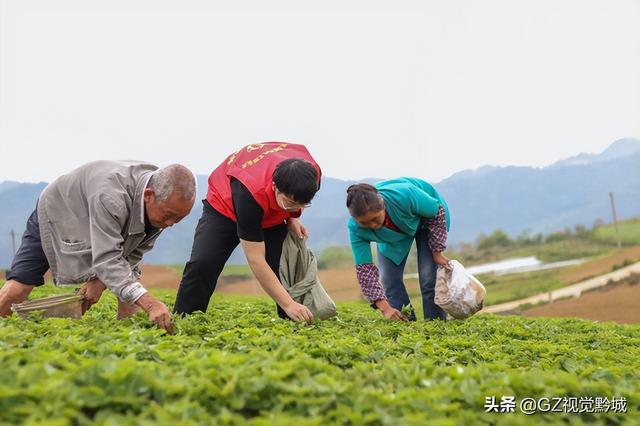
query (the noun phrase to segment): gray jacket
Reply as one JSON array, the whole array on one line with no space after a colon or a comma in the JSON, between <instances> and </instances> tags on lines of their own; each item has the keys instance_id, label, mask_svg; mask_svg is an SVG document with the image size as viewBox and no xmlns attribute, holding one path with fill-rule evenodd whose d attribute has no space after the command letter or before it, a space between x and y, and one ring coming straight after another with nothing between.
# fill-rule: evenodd
<instances>
[{"instance_id":1,"label":"gray jacket","mask_svg":"<svg viewBox=\"0 0 640 426\"><path fill-rule=\"evenodd\" d=\"M123 302L132 304L147 291L138 281L140 275L138 267L144 253L150 250L159 234L159 230L150 235L145 235L143 192L153 171L158 168L154 165L136 162L114 161L96 161L80 167L58 178L44 189L39 198L37 210L43 249L57 285L81 283L97 277Z\"/></svg>"}]
</instances>

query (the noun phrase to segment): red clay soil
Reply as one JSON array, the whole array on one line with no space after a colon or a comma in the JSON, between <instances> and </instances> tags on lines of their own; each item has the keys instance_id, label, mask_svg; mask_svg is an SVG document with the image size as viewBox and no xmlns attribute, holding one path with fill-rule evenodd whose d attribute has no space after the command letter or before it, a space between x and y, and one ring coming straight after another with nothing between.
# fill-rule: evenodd
<instances>
[{"instance_id":1,"label":"red clay soil","mask_svg":"<svg viewBox=\"0 0 640 426\"><path fill-rule=\"evenodd\" d=\"M620 323L640 323L640 306L638 302L640 298L640 284L623 284L615 286L610 286L584 293L581 297L556 301L550 304L529 309L522 312L522 316L537 317L575 317L592 320L603 321L612 321Z\"/></svg>"},{"instance_id":2,"label":"red clay soil","mask_svg":"<svg viewBox=\"0 0 640 426\"><path fill-rule=\"evenodd\" d=\"M586 262L583 264L570 268L561 275L561 279L568 283L575 283L596 276L611 272L614 266L623 264L624 260L634 262L640 260L640 246L634 246L621 249L613 254L608 256Z\"/></svg>"}]
</instances>

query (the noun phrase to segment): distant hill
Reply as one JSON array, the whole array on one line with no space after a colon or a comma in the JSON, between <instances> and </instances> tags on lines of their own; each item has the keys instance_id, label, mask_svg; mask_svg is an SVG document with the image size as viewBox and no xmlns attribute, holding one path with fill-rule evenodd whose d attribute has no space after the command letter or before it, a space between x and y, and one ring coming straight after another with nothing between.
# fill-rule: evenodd
<instances>
[{"instance_id":1,"label":"distant hill","mask_svg":"<svg viewBox=\"0 0 640 426\"><path fill-rule=\"evenodd\" d=\"M474 171L459 172L436 185L449 204L452 211L452 238L457 241L463 240L471 241L481 232L485 233L500 228L511 234L516 234L528 229L534 232L548 233L565 227L580 224L590 227L596 219L611 220L611 212L608 193L614 192L618 216L622 218L640 215L640 140L626 138L617 141L600 154L584 154L564 160L543 168L517 167L484 167Z\"/></svg>"},{"instance_id":2,"label":"distant hill","mask_svg":"<svg viewBox=\"0 0 640 426\"><path fill-rule=\"evenodd\" d=\"M557 162L545 168L484 166L476 170L465 170L435 184L449 204L452 214L451 242L474 241L480 233L487 233L500 228L513 235L526 230L545 233L579 224L591 226L596 219L611 220L608 192L614 191L618 216L624 218L640 215L640 139L625 138L616 141L600 154L580 154ZM320 191L313 201L313 206L304 213L303 220L311 232L310 246L317 250L333 245L347 245L345 190L353 182L324 177ZM46 183L1 182L0 188L0 267L8 266L11 260L10 229L16 229L18 245L27 218ZM189 258L194 230L202 209L199 201L189 216L179 224L162 234L154 250L144 259L148 263L177 264L185 262ZM204 198L207 186L207 176L198 176L199 199ZM231 260L236 263L244 261L241 253L235 253Z\"/></svg>"}]
</instances>

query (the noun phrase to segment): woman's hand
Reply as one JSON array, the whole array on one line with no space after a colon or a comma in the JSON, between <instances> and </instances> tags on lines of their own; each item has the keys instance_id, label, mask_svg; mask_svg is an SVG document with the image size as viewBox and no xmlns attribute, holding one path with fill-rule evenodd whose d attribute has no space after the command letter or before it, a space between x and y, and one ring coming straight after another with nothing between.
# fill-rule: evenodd
<instances>
[{"instance_id":1,"label":"woman's hand","mask_svg":"<svg viewBox=\"0 0 640 426\"><path fill-rule=\"evenodd\" d=\"M432 254L434 262L439 265L445 267L449 265L450 261L450 259L449 259L443 255L441 254L443 253L433 251Z\"/></svg>"},{"instance_id":2,"label":"woman's hand","mask_svg":"<svg viewBox=\"0 0 640 426\"><path fill-rule=\"evenodd\" d=\"M408 319L398 310L394 308L389 304L387 300L382 299L375 302L376 306L382 313L386 319L402 321L408 321Z\"/></svg>"}]
</instances>

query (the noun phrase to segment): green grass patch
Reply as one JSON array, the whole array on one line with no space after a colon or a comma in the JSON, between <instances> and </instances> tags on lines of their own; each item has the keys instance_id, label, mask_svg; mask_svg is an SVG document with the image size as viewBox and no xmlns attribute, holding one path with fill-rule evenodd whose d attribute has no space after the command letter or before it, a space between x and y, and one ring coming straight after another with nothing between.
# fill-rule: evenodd
<instances>
[{"instance_id":1,"label":"green grass patch","mask_svg":"<svg viewBox=\"0 0 640 426\"><path fill-rule=\"evenodd\" d=\"M547 243L540 246L513 250L510 255L514 257L535 256L540 260L547 263L567 260L605 256L614 252L615 248L610 245L588 240L570 239L571 240L558 241Z\"/></svg>"},{"instance_id":2,"label":"green grass patch","mask_svg":"<svg viewBox=\"0 0 640 426\"><path fill-rule=\"evenodd\" d=\"M560 241L547 242L543 244L518 247L498 248L482 251L476 251L467 253L451 251L446 253L449 257L460 260L465 265L470 266L513 258L533 256L544 262L555 262L583 258L589 258L602 256L610 254L616 250L616 247L608 242L573 238Z\"/></svg>"},{"instance_id":3,"label":"green grass patch","mask_svg":"<svg viewBox=\"0 0 640 426\"><path fill-rule=\"evenodd\" d=\"M479 275L478 278L485 286L487 290L487 296L485 302L486 306L520 299L564 287L568 284L560 279L561 270L547 270L543 271L514 274L502 275Z\"/></svg>"},{"instance_id":4,"label":"green grass patch","mask_svg":"<svg viewBox=\"0 0 640 426\"><path fill-rule=\"evenodd\" d=\"M640 424L640 326L583 321L479 315L465 321L400 323L384 321L378 313L362 303L339 304L340 319L305 325L277 319L272 301L245 297L213 296L208 313L175 319L176 334L171 336L157 329L142 315L123 321L115 321L115 298L106 296L80 320L0 318L0 424L101 425L196 425L200 424L255 425L458 425L599 424ZM485 397L512 396L518 401L526 397L625 397L629 413L539 413L533 418L520 413L485 413ZM175 296L173 292L155 292L170 306ZM60 291L48 286L36 291L38 296Z\"/></svg>"},{"instance_id":5,"label":"green grass patch","mask_svg":"<svg viewBox=\"0 0 640 426\"><path fill-rule=\"evenodd\" d=\"M633 219L618 222L619 235L622 243L629 245L640 244L640 218ZM612 224L596 228L593 230L594 238L600 241L611 243L615 243L617 242L614 224L613 226Z\"/></svg>"}]
</instances>

